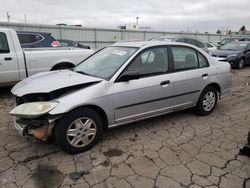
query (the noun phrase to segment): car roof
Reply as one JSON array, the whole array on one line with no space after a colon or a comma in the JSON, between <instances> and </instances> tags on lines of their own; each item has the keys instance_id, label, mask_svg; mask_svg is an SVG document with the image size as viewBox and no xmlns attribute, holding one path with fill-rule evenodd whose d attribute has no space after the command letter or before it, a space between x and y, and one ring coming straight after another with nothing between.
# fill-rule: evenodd
<instances>
[{"instance_id":1,"label":"car roof","mask_svg":"<svg viewBox=\"0 0 250 188\"><path fill-rule=\"evenodd\" d=\"M230 43L243 44L250 44L250 41L234 41Z\"/></svg>"},{"instance_id":2,"label":"car roof","mask_svg":"<svg viewBox=\"0 0 250 188\"><path fill-rule=\"evenodd\" d=\"M19 34L46 34L51 35L51 33L47 32L40 32L26 31L16 31L18 35Z\"/></svg>"},{"instance_id":3,"label":"car roof","mask_svg":"<svg viewBox=\"0 0 250 188\"><path fill-rule=\"evenodd\" d=\"M174 45L185 46L189 46L193 47L193 45L190 45L186 43L177 42L165 41L133 41L129 42L124 42L116 43L110 46L126 47L138 47L136 48L147 47L155 46L166 45Z\"/></svg>"}]
</instances>

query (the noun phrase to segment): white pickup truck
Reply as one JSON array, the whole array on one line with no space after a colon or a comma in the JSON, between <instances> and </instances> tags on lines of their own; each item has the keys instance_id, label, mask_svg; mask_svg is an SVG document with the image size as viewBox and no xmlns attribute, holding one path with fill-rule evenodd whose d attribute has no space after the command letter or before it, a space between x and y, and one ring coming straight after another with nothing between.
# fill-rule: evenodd
<instances>
[{"instance_id":1,"label":"white pickup truck","mask_svg":"<svg viewBox=\"0 0 250 188\"><path fill-rule=\"evenodd\" d=\"M70 68L74 66L82 61L86 58L93 53L93 50L76 48L69 48L57 47L59 48L24 50L22 49L17 35L14 29L0 28L0 86L11 85L27 77L37 73L46 71L62 69L63 68Z\"/></svg>"}]
</instances>

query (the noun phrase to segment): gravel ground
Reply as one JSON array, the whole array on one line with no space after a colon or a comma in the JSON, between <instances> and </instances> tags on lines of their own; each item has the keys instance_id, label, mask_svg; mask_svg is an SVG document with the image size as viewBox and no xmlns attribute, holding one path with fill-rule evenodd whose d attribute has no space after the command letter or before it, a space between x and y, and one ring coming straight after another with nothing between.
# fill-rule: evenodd
<instances>
[{"instance_id":1,"label":"gravel ground","mask_svg":"<svg viewBox=\"0 0 250 188\"><path fill-rule=\"evenodd\" d=\"M42 188L65 187L126 188L134 187L139 188L169 188L182 187L197 188L202 187L211 188L215 187L228 188L250 188L250 157L238 155L239 149L247 144L247 134L250 129L250 66L241 70L234 70L232 74L233 80L232 92L220 101L216 109L211 115L204 117L196 116L191 110L187 110L116 128L106 131L103 137L97 145L89 151L75 155L70 155L65 153L52 143L47 144L36 140L28 141L18 135L14 129L12 119L8 113L14 107L14 99L8 88L0 88L0 187L35 187Z\"/></svg>"}]
</instances>

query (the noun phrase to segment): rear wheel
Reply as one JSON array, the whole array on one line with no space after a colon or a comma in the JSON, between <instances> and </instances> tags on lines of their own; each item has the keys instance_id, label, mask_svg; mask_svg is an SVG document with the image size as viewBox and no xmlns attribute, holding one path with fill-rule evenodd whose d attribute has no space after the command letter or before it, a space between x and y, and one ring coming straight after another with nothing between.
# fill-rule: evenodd
<instances>
[{"instance_id":1,"label":"rear wheel","mask_svg":"<svg viewBox=\"0 0 250 188\"><path fill-rule=\"evenodd\" d=\"M98 140L102 133L103 124L99 114L93 110L88 108L79 108L77 109L72 111L65 115L56 122L55 132L55 137L58 144L58 145L62 147L62 149L69 153L79 153L87 150L91 148Z\"/></svg>"},{"instance_id":2,"label":"rear wheel","mask_svg":"<svg viewBox=\"0 0 250 188\"><path fill-rule=\"evenodd\" d=\"M242 69L243 68L245 63L244 59L240 59L240 60L237 66L238 69Z\"/></svg>"},{"instance_id":3,"label":"rear wheel","mask_svg":"<svg viewBox=\"0 0 250 188\"><path fill-rule=\"evenodd\" d=\"M202 92L200 96L195 109L198 114L203 116L212 113L215 108L216 107L218 98L217 94L217 90L213 87L209 86L210 87L206 87Z\"/></svg>"}]
</instances>

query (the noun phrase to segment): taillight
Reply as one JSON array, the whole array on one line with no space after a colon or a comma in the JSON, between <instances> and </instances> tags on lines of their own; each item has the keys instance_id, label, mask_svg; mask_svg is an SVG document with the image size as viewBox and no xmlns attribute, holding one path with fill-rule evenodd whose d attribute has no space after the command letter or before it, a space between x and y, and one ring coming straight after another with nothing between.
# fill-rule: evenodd
<instances>
[{"instance_id":1,"label":"taillight","mask_svg":"<svg viewBox=\"0 0 250 188\"><path fill-rule=\"evenodd\" d=\"M58 41L53 41L51 44L52 47L57 47L61 46L60 42Z\"/></svg>"}]
</instances>

